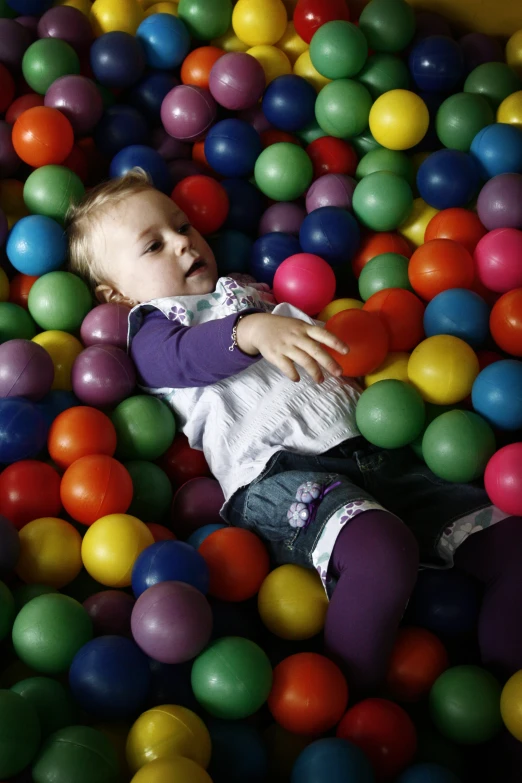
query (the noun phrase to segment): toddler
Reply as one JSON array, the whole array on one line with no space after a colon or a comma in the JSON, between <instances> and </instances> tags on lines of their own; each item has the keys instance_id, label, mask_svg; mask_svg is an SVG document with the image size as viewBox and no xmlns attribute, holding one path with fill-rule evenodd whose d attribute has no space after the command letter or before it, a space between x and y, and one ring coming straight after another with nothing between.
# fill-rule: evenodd
<instances>
[{"instance_id":1,"label":"toddler","mask_svg":"<svg viewBox=\"0 0 522 783\"><path fill-rule=\"evenodd\" d=\"M387 451L370 446L357 431L354 412L360 391L356 380L344 377L327 347L341 353L350 349L318 323L287 303L275 305L265 286L218 276L212 250L172 200L152 187L143 172L137 170L92 190L80 205L71 209L68 220L71 269L90 281L100 302L120 302L130 307L128 349L135 363L143 389L170 404L192 447L203 450L211 470L223 488L225 503L220 513L227 523L254 531L267 545L274 564L293 563L316 569L330 598L325 628L326 652L340 663L358 692L370 693L383 679L397 629L415 583L419 564L443 569L455 565L485 585L478 635L483 662L504 679L522 666L522 521L493 508L482 486L447 484L418 462L409 448Z\"/></svg>"}]
</instances>

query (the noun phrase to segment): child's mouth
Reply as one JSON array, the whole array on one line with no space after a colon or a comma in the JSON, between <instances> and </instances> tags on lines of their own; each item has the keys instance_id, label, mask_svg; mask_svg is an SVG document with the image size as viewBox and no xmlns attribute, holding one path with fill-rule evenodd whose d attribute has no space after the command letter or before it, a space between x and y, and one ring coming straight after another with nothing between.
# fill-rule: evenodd
<instances>
[{"instance_id":1,"label":"child's mouth","mask_svg":"<svg viewBox=\"0 0 522 783\"><path fill-rule=\"evenodd\" d=\"M185 275L186 279L187 278L198 275L203 272L206 267L206 261L202 258L197 258L193 263Z\"/></svg>"}]
</instances>

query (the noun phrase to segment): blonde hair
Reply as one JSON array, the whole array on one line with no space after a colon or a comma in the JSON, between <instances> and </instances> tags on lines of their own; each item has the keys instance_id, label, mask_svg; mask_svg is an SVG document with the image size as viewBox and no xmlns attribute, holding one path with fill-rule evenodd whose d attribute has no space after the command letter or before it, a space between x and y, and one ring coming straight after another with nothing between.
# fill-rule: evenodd
<instances>
[{"instance_id":1,"label":"blonde hair","mask_svg":"<svg viewBox=\"0 0 522 783\"><path fill-rule=\"evenodd\" d=\"M69 269L80 276L90 285L94 288L101 283L110 282L103 270L101 260L95 256L92 243L92 229L98 217L102 215L107 205L115 205L132 195L148 190L155 190L145 170L139 168L134 168L122 176L103 182L89 191L79 204L71 205L66 215L65 226L69 249Z\"/></svg>"}]
</instances>

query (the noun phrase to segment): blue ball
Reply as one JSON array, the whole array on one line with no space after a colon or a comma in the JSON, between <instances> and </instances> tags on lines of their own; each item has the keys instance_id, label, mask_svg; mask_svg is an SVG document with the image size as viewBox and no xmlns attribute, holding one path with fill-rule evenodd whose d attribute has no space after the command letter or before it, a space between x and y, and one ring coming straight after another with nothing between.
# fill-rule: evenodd
<instances>
[{"instance_id":1,"label":"blue ball","mask_svg":"<svg viewBox=\"0 0 522 783\"><path fill-rule=\"evenodd\" d=\"M452 771L438 764L432 763L420 763L412 766L406 770L396 779L396 783L461 783L461 779L455 775Z\"/></svg>"},{"instance_id":2,"label":"blue ball","mask_svg":"<svg viewBox=\"0 0 522 783\"><path fill-rule=\"evenodd\" d=\"M224 277L233 272L248 273L253 242L252 238L240 231L234 230L224 230L214 237L209 239L209 244L214 253L217 262L219 275Z\"/></svg>"},{"instance_id":3,"label":"blue ball","mask_svg":"<svg viewBox=\"0 0 522 783\"><path fill-rule=\"evenodd\" d=\"M253 726L243 721L229 721L212 718L207 721L207 725L212 743L212 754L208 771L213 783L265 783L268 773L268 759L266 747L258 730Z\"/></svg>"},{"instance_id":4,"label":"blue ball","mask_svg":"<svg viewBox=\"0 0 522 783\"><path fill-rule=\"evenodd\" d=\"M52 390L39 401L38 400L37 406L43 413L49 427L57 416L64 411L74 407L82 405L80 401L72 391L60 390Z\"/></svg>"},{"instance_id":5,"label":"blue ball","mask_svg":"<svg viewBox=\"0 0 522 783\"><path fill-rule=\"evenodd\" d=\"M522 173L522 130L515 126L508 124L497 123L485 127L477 133L472 142L470 152L477 162L481 176L486 180L503 173Z\"/></svg>"},{"instance_id":6,"label":"blue ball","mask_svg":"<svg viewBox=\"0 0 522 783\"><path fill-rule=\"evenodd\" d=\"M479 598L477 588L474 581L463 573L455 570L434 570L428 569L420 572L412 597L409 608L412 625L416 625L429 630L436 634L450 637L471 632L476 628L479 610Z\"/></svg>"},{"instance_id":7,"label":"blue ball","mask_svg":"<svg viewBox=\"0 0 522 783\"><path fill-rule=\"evenodd\" d=\"M142 44L145 54L146 61L149 67L154 68L168 70L178 67L184 60L190 49L190 35L182 20L170 14L164 13L158 13L145 18L138 28L135 36Z\"/></svg>"},{"instance_id":8,"label":"blue ball","mask_svg":"<svg viewBox=\"0 0 522 783\"><path fill-rule=\"evenodd\" d=\"M0 399L0 463L9 464L20 460L36 458L46 445L48 430L48 425L43 411L34 403L22 398L12 397Z\"/></svg>"},{"instance_id":9,"label":"blue ball","mask_svg":"<svg viewBox=\"0 0 522 783\"><path fill-rule=\"evenodd\" d=\"M416 85L419 89L431 92L449 92L454 90L463 79L465 71L464 57L460 45L452 39L441 35L425 37L415 45L409 56L409 69Z\"/></svg>"},{"instance_id":10,"label":"blue ball","mask_svg":"<svg viewBox=\"0 0 522 783\"><path fill-rule=\"evenodd\" d=\"M522 429L522 361L513 359L494 362L482 370L475 380L472 389L472 404L475 411L481 415L494 427L508 431Z\"/></svg>"},{"instance_id":11,"label":"blue ball","mask_svg":"<svg viewBox=\"0 0 522 783\"><path fill-rule=\"evenodd\" d=\"M256 161L262 150L262 143L259 135L252 125L243 120L235 119L227 119L215 124L209 131L205 139L204 146L205 156L209 165L218 173L227 177L247 177L253 172Z\"/></svg>"},{"instance_id":12,"label":"blue ball","mask_svg":"<svg viewBox=\"0 0 522 783\"><path fill-rule=\"evenodd\" d=\"M178 80L171 74L160 71L151 71L141 78L131 89L127 94L127 99L129 103L146 117L149 122L154 125L161 125L160 115L161 105L166 95L178 84Z\"/></svg>"},{"instance_id":13,"label":"blue ball","mask_svg":"<svg viewBox=\"0 0 522 783\"><path fill-rule=\"evenodd\" d=\"M150 671L147 657L132 640L111 634L88 641L77 653L73 659L69 672L69 683L72 694L79 706L91 715L108 720L115 720L134 717L144 707L150 683Z\"/></svg>"},{"instance_id":14,"label":"blue ball","mask_svg":"<svg viewBox=\"0 0 522 783\"><path fill-rule=\"evenodd\" d=\"M258 282L262 282L272 286L275 273L282 262L291 256L301 252L301 246L297 238L290 234L279 232L272 232L262 236L253 243L250 265L250 272Z\"/></svg>"},{"instance_id":15,"label":"blue ball","mask_svg":"<svg viewBox=\"0 0 522 783\"><path fill-rule=\"evenodd\" d=\"M349 781L355 783L375 783L375 777L369 761L361 749L346 739L332 737L317 740L308 745L299 755L292 770L291 783L345 783Z\"/></svg>"},{"instance_id":16,"label":"blue ball","mask_svg":"<svg viewBox=\"0 0 522 783\"><path fill-rule=\"evenodd\" d=\"M209 584L209 572L205 559L191 546L185 542L170 540L155 543L146 548L138 557L134 564L132 572L132 589L137 599L149 587L165 581L178 581L186 583L206 594Z\"/></svg>"},{"instance_id":17,"label":"blue ball","mask_svg":"<svg viewBox=\"0 0 522 783\"><path fill-rule=\"evenodd\" d=\"M329 206L319 208L308 214L301 225L299 239L303 251L320 256L332 266L336 266L349 262L358 248L360 241L360 231L357 221L351 213L340 207Z\"/></svg>"},{"instance_id":18,"label":"blue ball","mask_svg":"<svg viewBox=\"0 0 522 783\"><path fill-rule=\"evenodd\" d=\"M259 222L264 210L264 196L249 180L233 178L235 179L224 179L221 183L227 193L229 200L229 211L223 227L227 229L234 229L248 234L257 236Z\"/></svg>"},{"instance_id":19,"label":"blue ball","mask_svg":"<svg viewBox=\"0 0 522 783\"><path fill-rule=\"evenodd\" d=\"M95 77L102 85L112 88L126 88L134 84L142 76L145 66L145 57L141 43L133 36L123 31L113 31L104 34L94 40L90 50L90 63Z\"/></svg>"},{"instance_id":20,"label":"blue ball","mask_svg":"<svg viewBox=\"0 0 522 783\"><path fill-rule=\"evenodd\" d=\"M480 347L488 337L489 331L489 319L490 309L485 301L475 292L464 289L449 289L438 294L427 304L424 316L424 330L427 337L443 334L458 337L474 348Z\"/></svg>"},{"instance_id":21,"label":"blue ball","mask_svg":"<svg viewBox=\"0 0 522 783\"><path fill-rule=\"evenodd\" d=\"M299 76L290 74L277 77L269 84L265 91L262 102L262 110L269 123L275 127L285 131L296 131L303 128L315 119L315 106L317 94L313 86L305 79Z\"/></svg>"},{"instance_id":22,"label":"blue ball","mask_svg":"<svg viewBox=\"0 0 522 783\"><path fill-rule=\"evenodd\" d=\"M167 164L158 152L150 147L143 145L131 145L119 151L114 157L111 162L109 172L111 177L121 177L135 167L139 167L149 174L154 186L162 192L170 194L172 187L172 177Z\"/></svg>"},{"instance_id":23,"label":"blue ball","mask_svg":"<svg viewBox=\"0 0 522 783\"><path fill-rule=\"evenodd\" d=\"M6 4L8 7L16 11L18 15L39 17L40 16L53 5L52 0L9 0Z\"/></svg>"},{"instance_id":24,"label":"blue ball","mask_svg":"<svg viewBox=\"0 0 522 783\"><path fill-rule=\"evenodd\" d=\"M466 207L477 193L481 185L479 170L475 160L469 154L456 150L444 149L432 153L420 166L417 175L417 186L421 197L430 205L437 209L442 210L453 207Z\"/></svg>"},{"instance_id":25,"label":"blue ball","mask_svg":"<svg viewBox=\"0 0 522 783\"><path fill-rule=\"evenodd\" d=\"M96 146L105 157L112 158L121 150L132 145L146 144L149 136L149 130L147 122L143 115L136 109L128 105L120 104L109 107L104 113L93 134Z\"/></svg>"},{"instance_id":26,"label":"blue ball","mask_svg":"<svg viewBox=\"0 0 522 783\"><path fill-rule=\"evenodd\" d=\"M204 525L193 532L187 540L186 543L193 547L197 550L206 538L214 532L220 529L227 527L227 525L223 523L213 523Z\"/></svg>"},{"instance_id":27,"label":"blue ball","mask_svg":"<svg viewBox=\"0 0 522 783\"><path fill-rule=\"evenodd\" d=\"M65 260L67 251L67 242L63 228L53 219L40 215L31 215L20 220L12 227L7 243L6 250L9 260L15 269L23 274L28 275L40 276L59 269Z\"/></svg>"}]
</instances>

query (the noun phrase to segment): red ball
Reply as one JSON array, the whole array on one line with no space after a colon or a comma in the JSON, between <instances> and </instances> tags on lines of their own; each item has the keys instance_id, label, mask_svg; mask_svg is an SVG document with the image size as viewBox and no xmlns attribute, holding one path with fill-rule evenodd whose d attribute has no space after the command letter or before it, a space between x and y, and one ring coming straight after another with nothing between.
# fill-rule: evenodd
<instances>
[{"instance_id":1,"label":"red ball","mask_svg":"<svg viewBox=\"0 0 522 783\"><path fill-rule=\"evenodd\" d=\"M446 209L439 212L431 219L426 228L424 242L430 241L434 239L449 239L457 242L462 245L472 254L479 240L487 233L487 229L482 224L477 214L463 208L454 207Z\"/></svg>"},{"instance_id":2,"label":"red ball","mask_svg":"<svg viewBox=\"0 0 522 783\"><path fill-rule=\"evenodd\" d=\"M372 295L363 306L363 310L377 314L387 330L389 337L389 351L410 351L420 342L424 339L424 331L423 322L425 306L421 300L410 291L398 288L392 288L379 291Z\"/></svg>"},{"instance_id":3,"label":"red ball","mask_svg":"<svg viewBox=\"0 0 522 783\"><path fill-rule=\"evenodd\" d=\"M477 350L476 354L479 361L479 367L481 371L493 363L503 360L504 357L500 354L494 351L486 350Z\"/></svg>"},{"instance_id":4,"label":"red ball","mask_svg":"<svg viewBox=\"0 0 522 783\"><path fill-rule=\"evenodd\" d=\"M280 264L275 273L273 284L273 293L277 302L286 302L298 308L308 315L312 316L318 313L331 302L334 297L336 288L336 279L333 271L329 264L317 255L306 253L300 253L289 257Z\"/></svg>"},{"instance_id":5,"label":"red ball","mask_svg":"<svg viewBox=\"0 0 522 783\"><path fill-rule=\"evenodd\" d=\"M260 136L263 148L264 149L273 144L283 142L291 143L300 146L299 140L293 135L285 131L277 129L269 129L262 132Z\"/></svg>"},{"instance_id":6,"label":"red ball","mask_svg":"<svg viewBox=\"0 0 522 783\"><path fill-rule=\"evenodd\" d=\"M224 495L218 482L214 478L199 477L188 481L180 487L174 496L171 509L171 526L177 537L183 540L187 538L196 530L205 525L224 522L220 516L220 510L224 503Z\"/></svg>"},{"instance_id":7,"label":"red ball","mask_svg":"<svg viewBox=\"0 0 522 783\"><path fill-rule=\"evenodd\" d=\"M453 288L472 288L475 278L475 269L473 259L469 251L457 242L447 239L434 239L420 246L411 257L408 271L410 282L415 292L422 298L429 301L443 291Z\"/></svg>"},{"instance_id":8,"label":"red ball","mask_svg":"<svg viewBox=\"0 0 522 783\"><path fill-rule=\"evenodd\" d=\"M13 125L21 114L31 108L44 105L44 96L34 93L28 93L17 98L12 102L7 111L5 117L5 121L12 125Z\"/></svg>"},{"instance_id":9,"label":"red ball","mask_svg":"<svg viewBox=\"0 0 522 783\"><path fill-rule=\"evenodd\" d=\"M28 297L32 286L39 276L30 276L19 273L13 277L10 283L9 294L9 301L22 307L27 310L28 308Z\"/></svg>"},{"instance_id":10,"label":"red ball","mask_svg":"<svg viewBox=\"0 0 522 783\"><path fill-rule=\"evenodd\" d=\"M203 234L210 234L218 230L226 220L229 208L229 201L227 193L223 186L214 179L205 175L192 175L179 182L172 192L171 197L187 217L196 230Z\"/></svg>"},{"instance_id":11,"label":"red ball","mask_svg":"<svg viewBox=\"0 0 522 783\"><path fill-rule=\"evenodd\" d=\"M352 260L352 267L355 277L359 278L362 268L371 260L378 255L385 253L396 253L404 256L409 259L412 254L412 249L406 239L393 232L383 232L381 233L370 233L363 237L357 251Z\"/></svg>"},{"instance_id":12,"label":"red ball","mask_svg":"<svg viewBox=\"0 0 522 783\"><path fill-rule=\"evenodd\" d=\"M350 350L348 354L341 354L326 346L326 350L333 356L343 369L343 375L350 377L362 376L372 372L382 364L387 355L389 348L389 334L379 316L361 309L350 309L339 312L327 321L326 329L335 335L348 345Z\"/></svg>"},{"instance_id":13,"label":"red ball","mask_svg":"<svg viewBox=\"0 0 522 783\"><path fill-rule=\"evenodd\" d=\"M342 20L349 21L350 16L348 7L345 0L298 0L294 13L293 19L296 31L306 43L310 43L311 39L318 28L327 22L337 20Z\"/></svg>"},{"instance_id":14,"label":"red ball","mask_svg":"<svg viewBox=\"0 0 522 783\"><path fill-rule=\"evenodd\" d=\"M89 163L87 155L81 147L76 144L74 144L71 151L62 164L64 167L68 168L79 177L81 181L85 183L89 175Z\"/></svg>"},{"instance_id":15,"label":"red ball","mask_svg":"<svg viewBox=\"0 0 522 783\"><path fill-rule=\"evenodd\" d=\"M316 653L305 652L292 655L283 660L274 668L272 689L268 698L268 706L276 722L284 728L294 734L309 735L321 734L329 730L339 722L346 708L348 701L348 685L339 667L327 657Z\"/></svg>"},{"instance_id":16,"label":"red ball","mask_svg":"<svg viewBox=\"0 0 522 783\"><path fill-rule=\"evenodd\" d=\"M74 140L74 134L70 121L57 109L44 106L37 106L24 112L17 118L12 131L12 140L15 151L22 160L34 168L51 164L61 164L68 156L73 148Z\"/></svg>"},{"instance_id":17,"label":"red ball","mask_svg":"<svg viewBox=\"0 0 522 783\"><path fill-rule=\"evenodd\" d=\"M44 517L55 517L59 515L62 507L60 496L60 477L57 471L46 463L35 460L22 460L6 467L0 475L0 514L6 517L19 529L31 521Z\"/></svg>"},{"instance_id":18,"label":"red ball","mask_svg":"<svg viewBox=\"0 0 522 783\"><path fill-rule=\"evenodd\" d=\"M490 332L495 342L500 349L513 356L522 357L522 287L503 294L494 305L490 314Z\"/></svg>"},{"instance_id":19,"label":"red ball","mask_svg":"<svg viewBox=\"0 0 522 783\"><path fill-rule=\"evenodd\" d=\"M157 523L146 523L146 525L149 529L153 536L155 543L162 541L169 540L176 540L176 535L165 526Z\"/></svg>"},{"instance_id":20,"label":"red ball","mask_svg":"<svg viewBox=\"0 0 522 783\"><path fill-rule=\"evenodd\" d=\"M182 83L189 85L193 85L208 90L209 88L209 80L210 72L214 64L225 54L224 50L215 46L204 46L196 49L189 53L182 64L180 74Z\"/></svg>"},{"instance_id":21,"label":"red ball","mask_svg":"<svg viewBox=\"0 0 522 783\"><path fill-rule=\"evenodd\" d=\"M48 448L50 456L59 467L66 469L74 462L80 458L88 455L101 454L112 457L116 449L117 441L116 431L109 417L97 409L86 406L76 406L62 412L56 417L51 426L48 437Z\"/></svg>"},{"instance_id":22,"label":"red ball","mask_svg":"<svg viewBox=\"0 0 522 783\"><path fill-rule=\"evenodd\" d=\"M352 707L343 718L337 728L336 736L347 740L358 746L365 753L373 768L377 781L391 781L412 761L416 751L417 740L415 728L410 718L402 708L390 701L378 698L369 698Z\"/></svg>"},{"instance_id":23,"label":"red ball","mask_svg":"<svg viewBox=\"0 0 522 783\"><path fill-rule=\"evenodd\" d=\"M428 694L434 682L449 667L449 659L445 648L441 641L431 632L422 628L399 628L389 663L386 684L391 698L406 702L415 702Z\"/></svg>"},{"instance_id":24,"label":"red ball","mask_svg":"<svg viewBox=\"0 0 522 783\"><path fill-rule=\"evenodd\" d=\"M348 142L338 138L328 136L324 136L317 139L307 146L306 151L312 161L313 167L314 179L329 173L344 174L354 176L358 162L357 154L353 148Z\"/></svg>"},{"instance_id":25,"label":"red ball","mask_svg":"<svg viewBox=\"0 0 522 783\"><path fill-rule=\"evenodd\" d=\"M503 447L492 456L487 465L484 476L485 488L490 498L491 502L507 514L517 516L522 515L522 443L518 442Z\"/></svg>"},{"instance_id":26,"label":"red ball","mask_svg":"<svg viewBox=\"0 0 522 783\"><path fill-rule=\"evenodd\" d=\"M82 457L74 462L67 469L62 478L60 489L60 495L64 507L73 519L86 525L90 525L102 517L113 513L125 513L131 504L133 492L133 484L129 473L121 463L109 456L97 454Z\"/></svg>"},{"instance_id":27,"label":"red ball","mask_svg":"<svg viewBox=\"0 0 522 783\"><path fill-rule=\"evenodd\" d=\"M162 455L157 464L164 470L171 482L178 487L194 478L210 476L210 471L203 452L199 450L191 448L189 444L188 439L183 433L178 433L173 442L167 451Z\"/></svg>"},{"instance_id":28,"label":"red ball","mask_svg":"<svg viewBox=\"0 0 522 783\"><path fill-rule=\"evenodd\" d=\"M200 545L198 550L205 560L209 569L210 579L209 594L224 601L235 602L245 601L254 596L259 590L270 569L270 563L267 550L261 539L249 530L233 527L225 527L210 534Z\"/></svg>"},{"instance_id":29,"label":"red ball","mask_svg":"<svg viewBox=\"0 0 522 783\"><path fill-rule=\"evenodd\" d=\"M7 67L0 62L0 114L4 113L13 101L15 94L15 83L11 74Z\"/></svg>"}]
</instances>

